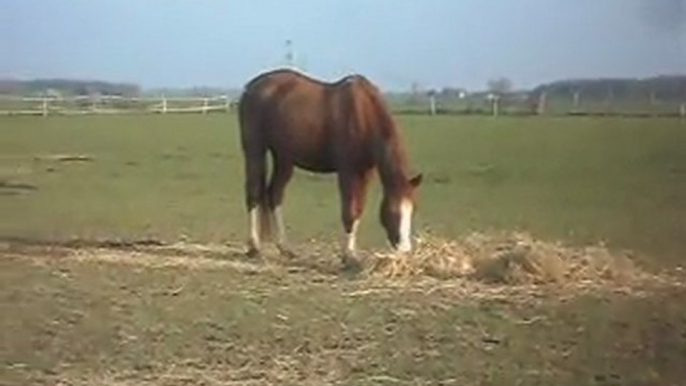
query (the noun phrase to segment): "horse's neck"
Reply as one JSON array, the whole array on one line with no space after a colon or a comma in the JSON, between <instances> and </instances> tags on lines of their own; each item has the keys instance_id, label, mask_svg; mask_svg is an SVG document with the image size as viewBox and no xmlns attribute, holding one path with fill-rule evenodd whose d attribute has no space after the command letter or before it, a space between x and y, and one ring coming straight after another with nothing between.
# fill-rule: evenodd
<instances>
[{"instance_id":1,"label":"horse's neck","mask_svg":"<svg viewBox=\"0 0 686 386\"><path fill-rule=\"evenodd\" d=\"M363 125L366 129L371 131L372 145L377 169L383 188L386 193L398 192L405 188L408 182L408 163L401 137L399 136L398 129L389 111L377 91L364 78L350 77L358 81L358 92L362 95L366 95L364 99L367 103L366 108L355 111L357 114L366 115ZM353 111L357 106L353 102Z\"/></svg>"},{"instance_id":2,"label":"horse's neck","mask_svg":"<svg viewBox=\"0 0 686 386\"><path fill-rule=\"evenodd\" d=\"M381 148L377 152L377 168L383 188L387 192L394 191L402 188L407 182L408 178L407 161L406 156L399 140L395 135L385 139L376 144Z\"/></svg>"}]
</instances>

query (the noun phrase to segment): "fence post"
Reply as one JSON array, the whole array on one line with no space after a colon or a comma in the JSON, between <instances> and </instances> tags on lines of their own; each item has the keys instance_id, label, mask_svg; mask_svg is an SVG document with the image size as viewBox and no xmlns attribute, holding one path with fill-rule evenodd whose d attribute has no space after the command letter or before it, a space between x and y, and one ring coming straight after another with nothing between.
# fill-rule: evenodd
<instances>
[{"instance_id":1,"label":"fence post","mask_svg":"<svg viewBox=\"0 0 686 386\"><path fill-rule=\"evenodd\" d=\"M430 96L430 112L432 116L435 115L436 115L436 99L434 94L432 93Z\"/></svg>"},{"instance_id":2,"label":"fence post","mask_svg":"<svg viewBox=\"0 0 686 386\"><path fill-rule=\"evenodd\" d=\"M42 103L42 114L45 118L48 114L48 101L47 97L44 97Z\"/></svg>"},{"instance_id":3,"label":"fence post","mask_svg":"<svg viewBox=\"0 0 686 386\"><path fill-rule=\"evenodd\" d=\"M537 114L542 116L545 112L547 99L547 94L544 90L539 96L539 99L537 109Z\"/></svg>"},{"instance_id":4,"label":"fence post","mask_svg":"<svg viewBox=\"0 0 686 386\"><path fill-rule=\"evenodd\" d=\"M205 114L207 114L208 108L208 97L204 98L203 103L202 113Z\"/></svg>"},{"instance_id":5,"label":"fence post","mask_svg":"<svg viewBox=\"0 0 686 386\"><path fill-rule=\"evenodd\" d=\"M167 101L166 96L163 95L162 106L162 113L165 114L167 113Z\"/></svg>"},{"instance_id":6,"label":"fence post","mask_svg":"<svg viewBox=\"0 0 686 386\"><path fill-rule=\"evenodd\" d=\"M648 97L648 101L649 107L648 105L649 113L650 113L654 115L658 113L655 111L657 103L657 99L656 96L655 91L651 90Z\"/></svg>"},{"instance_id":7,"label":"fence post","mask_svg":"<svg viewBox=\"0 0 686 386\"><path fill-rule=\"evenodd\" d=\"M682 119L686 119L686 103L682 103L680 106L679 112L681 120Z\"/></svg>"},{"instance_id":8,"label":"fence post","mask_svg":"<svg viewBox=\"0 0 686 386\"><path fill-rule=\"evenodd\" d=\"M580 110L580 91L575 91L573 97L573 108L575 112L579 112Z\"/></svg>"},{"instance_id":9,"label":"fence post","mask_svg":"<svg viewBox=\"0 0 686 386\"><path fill-rule=\"evenodd\" d=\"M609 115L610 114L614 112L613 109L614 93L612 88L609 88L606 100L605 113Z\"/></svg>"},{"instance_id":10,"label":"fence post","mask_svg":"<svg viewBox=\"0 0 686 386\"><path fill-rule=\"evenodd\" d=\"M500 95L496 94L493 94L492 99L492 108L493 116L496 117L499 115L499 109Z\"/></svg>"}]
</instances>

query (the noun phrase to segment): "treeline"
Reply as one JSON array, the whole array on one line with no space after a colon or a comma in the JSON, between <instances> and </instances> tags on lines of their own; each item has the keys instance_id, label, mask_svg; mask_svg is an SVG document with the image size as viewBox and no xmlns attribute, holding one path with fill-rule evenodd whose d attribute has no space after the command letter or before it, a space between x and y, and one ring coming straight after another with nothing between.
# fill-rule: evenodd
<instances>
[{"instance_id":1,"label":"treeline","mask_svg":"<svg viewBox=\"0 0 686 386\"><path fill-rule=\"evenodd\" d=\"M101 81L90 81L63 79L37 79L35 80L22 81L16 80L0 80L0 95L42 96L66 96L99 95L124 96L129 97L138 96L141 92L140 88L137 84L124 83L117 83Z\"/></svg>"},{"instance_id":2,"label":"treeline","mask_svg":"<svg viewBox=\"0 0 686 386\"><path fill-rule=\"evenodd\" d=\"M672 76L660 76L640 79L636 78L620 78L576 79L562 80L540 85L530 91L521 91L516 94L528 94L530 100L536 100L544 91L549 98L568 99L576 94L585 100L607 100L611 99L642 100L651 99L665 101L677 101L682 102L686 100L686 75L676 75ZM0 95L42 96L49 95L74 96L85 95L112 95L130 97L148 94L174 96L201 96L224 95L235 97L240 94L240 90L212 87L170 88L143 90L136 84L64 79L40 79L23 81L17 80L0 80ZM464 96L473 97L482 93L467 92L462 89L444 88L433 92L436 97L443 100L458 99ZM428 92L411 91L413 92L389 92L385 94L389 99L412 101L416 99L423 100L428 97Z\"/></svg>"},{"instance_id":3,"label":"treeline","mask_svg":"<svg viewBox=\"0 0 686 386\"><path fill-rule=\"evenodd\" d=\"M640 99L653 98L665 101L686 101L686 75L676 75L674 76L661 76L641 79L631 78L614 78L563 80L541 85L532 90L532 96L537 96L544 92L550 97L568 98L577 93L585 99L595 99L599 100L614 99Z\"/></svg>"},{"instance_id":4,"label":"treeline","mask_svg":"<svg viewBox=\"0 0 686 386\"><path fill-rule=\"evenodd\" d=\"M232 98L240 94L241 89L233 89L217 87L200 86L183 88L162 88L142 90L137 84L123 83L117 83L102 81L88 81L65 79L41 79L24 81L14 80L0 80L0 95L29 96L83 96L104 95L130 97L145 96L156 96L165 95L169 97L208 97L220 95L227 95Z\"/></svg>"},{"instance_id":5,"label":"treeline","mask_svg":"<svg viewBox=\"0 0 686 386\"><path fill-rule=\"evenodd\" d=\"M235 98L239 96L242 90L240 89L204 86L194 86L196 87L176 88L161 88L147 89L141 92L145 95L154 96L164 95L168 97L211 97L221 95L225 95L231 98Z\"/></svg>"}]
</instances>

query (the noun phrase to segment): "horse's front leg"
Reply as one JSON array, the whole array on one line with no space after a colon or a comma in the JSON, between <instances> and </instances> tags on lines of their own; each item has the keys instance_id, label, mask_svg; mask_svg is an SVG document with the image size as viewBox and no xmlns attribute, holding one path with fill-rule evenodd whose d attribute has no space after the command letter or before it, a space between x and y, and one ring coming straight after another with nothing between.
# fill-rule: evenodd
<instances>
[{"instance_id":1,"label":"horse's front leg","mask_svg":"<svg viewBox=\"0 0 686 386\"><path fill-rule=\"evenodd\" d=\"M360 218L363 212L365 206L367 185L370 173L366 172L361 174L349 173L339 173L339 187L341 199L341 212L343 225L345 233L341 244L342 250L342 258L343 264L347 267L359 267L359 262L357 250L357 235Z\"/></svg>"}]
</instances>

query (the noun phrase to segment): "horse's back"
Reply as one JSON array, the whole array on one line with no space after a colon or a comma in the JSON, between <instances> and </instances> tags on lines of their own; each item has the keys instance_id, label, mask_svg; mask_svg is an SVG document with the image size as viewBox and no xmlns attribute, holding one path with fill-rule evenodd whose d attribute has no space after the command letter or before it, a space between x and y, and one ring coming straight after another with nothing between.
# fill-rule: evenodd
<instances>
[{"instance_id":1,"label":"horse's back","mask_svg":"<svg viewBox=\"0 0 686 386\"><path fill-rule=\"evenodd\" d=\"M291 70L275 70L258 76L248 83L241 98L239 109L242 136L245 145L258 142L278 155L289 158L298 166L315 171L335 171L341 162L340 158L353 159L357 163L371 163L369 146L374 136L373 130L378 126L380 102L366 79L358 75L352 75L331 83L321 82Z\"/></svg>"}]
</instances>

